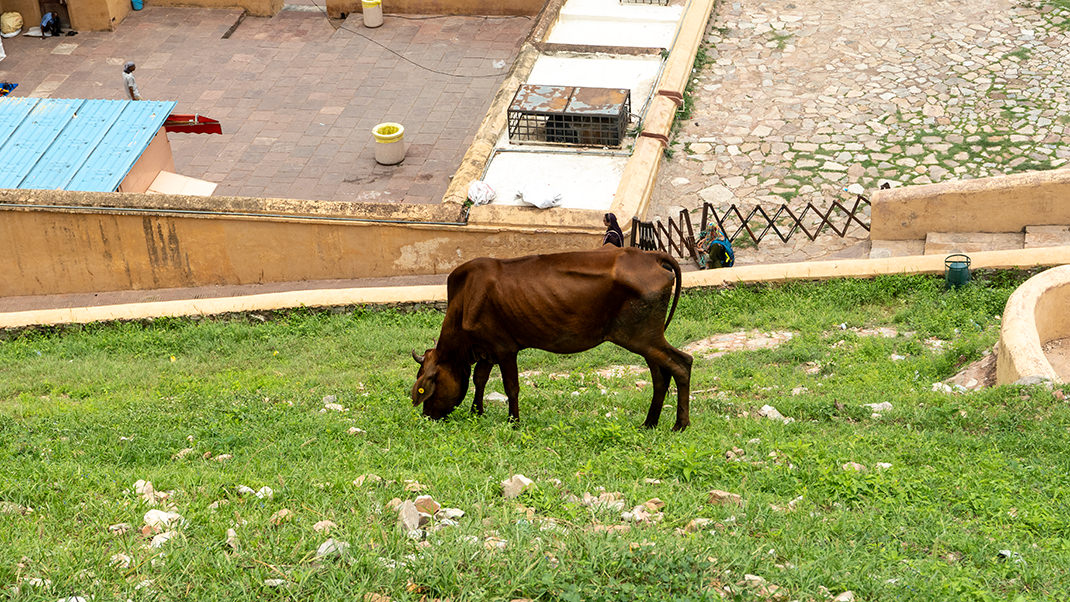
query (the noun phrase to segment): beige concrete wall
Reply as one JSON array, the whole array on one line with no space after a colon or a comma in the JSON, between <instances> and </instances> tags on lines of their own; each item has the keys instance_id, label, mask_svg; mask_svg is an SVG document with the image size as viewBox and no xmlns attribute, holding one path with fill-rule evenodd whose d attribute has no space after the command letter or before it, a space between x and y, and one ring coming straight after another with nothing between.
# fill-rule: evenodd
<instances>
[{"instance_id":1,"label":"beige concrete wall","mask_svg":"<svg viewBox=\"0 0 1070 602\"><path fill-rule=\"evenodd\" d=\"M954 181L930 185L905 187L875 192L872 198L872 240L901 240L924 239L929 232L1021 232L1028 225L1070 225L1070 168L972 180Z\"/></svg>"},{"instance_id":2,"label":"beige concrete wall","mask_svg":"<svg viewBox=\"0 0 1070 602\"><path fill-rule=\"evenodd\" d=\"M158 6L192 7L209 8L240 8L246 10L251 16L273 16L281 10L284 4L284 0L147 0L151 5Z\"/></svg>"},{"instance_id":3,"label":"beige concrete wall","mask_svg":"<svg viewBox=\"0 0 1070 602\"><path fill-rule=\"evenodd\" d=\"M1037 376L1050 379L1056 383L1061 382L1057 372L1051 365L1043 350L1043 345L1050 341L1070 337L1070 265L1063 265L1032 277L1017 289L1008 300L1002 319L999 352L997 359L997 384L1010 384L1026 377Z\"/></svg>"},{"instance_id":4,"label":"beige concrete wall","mask_svg":"<svg viewBox=\"0 0 1070 602\"><path fill-rule=\"evenodd\" d=\"M175 172L172 151L165 130L161 127L148 146L128 173L118 188L119 192L145 192L161 171Z\"/></svg>"},{"instance_id":5,"label":"beige concrete wall","mask_svg":"<svg viewBox=\"0 0 1070 602\"><path fill-rule=\"evenodd\" d=\"M462 15L536 15L544 4L544 0L382 0L382 9L386 14ZM344 15L362 12L362 0L326 0L327 14L332 18L340 18Z\"/></svg>"},{"instance_id":6,"label":"beige concrete wall","mask_svg":"<svg viewBox=\"0 0 1070 602\"><path fill-rule=\"evenodd\" d=\"M246 295L234 297L129 303L105 306L5 312L0 313L0 329L19 328L36 325L79 324L112 320L133 320L169 316L191 316L274 310L299 307L321 307L367 305L405 305L443 302L446 297L445 285L368 288L304 290ZM941 258L926 255L882 260L851 260L751 266L683 273L683 287L688 288L719 286L729 283L782 281L856 277L871 277L883 274L910 273L937 273L944 268ZM973 256L975 268L1026 268L1070 262L1070 246L1060 248L981 252Z\"/></svg>"},{"instance_id":7,"label":"beige concrete wall","mask_svg":"<svg viewBox=\"0 0 1070 602\"><path fill-rule=\"evenodd\" d=\"M5 276L0 282L0 296L11 296L329 279L342 279L447 273L465 260L481 256L503 257L597 247L603 230L597 212L554 212L550 215L533 208L480 208L466 226L432 222L457 222L461 211L456 205L412 206L222 197L186 197L166 195L83 193L52 191L0 190L0 265ZM125 209L95 209L119 205ZM69 206L61 210L42 206Z\"/></svg>"}]
</instances>

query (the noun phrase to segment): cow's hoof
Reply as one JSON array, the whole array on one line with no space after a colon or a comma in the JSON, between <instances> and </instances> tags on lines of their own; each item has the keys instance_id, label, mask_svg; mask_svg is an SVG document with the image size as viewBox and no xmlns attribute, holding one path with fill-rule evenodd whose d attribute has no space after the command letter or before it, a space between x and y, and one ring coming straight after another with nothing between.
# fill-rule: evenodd
<instances>
[{"instance_id":1,"label":"cow's hoof","mask_svg":"<svg viewBox=\"0 0 1070 602\"><path fill-rule=\"evenodd\" d=\"M647 421L642 424L643 428L650 429L656 428L657 424L657 422L655 422Z\"/></svg>"},{"instance_id":2,"label":"cow's hoof","mask_svg":"<svg viewBox=\"0 0 1070 602\"><path fill-rule=\"evenodd\" d=\"M689 422L687 423L683 423L677 422L672 428L671 430L675 432L679 432L684 430L689 427Z\"/></svg>"}]
</instances>

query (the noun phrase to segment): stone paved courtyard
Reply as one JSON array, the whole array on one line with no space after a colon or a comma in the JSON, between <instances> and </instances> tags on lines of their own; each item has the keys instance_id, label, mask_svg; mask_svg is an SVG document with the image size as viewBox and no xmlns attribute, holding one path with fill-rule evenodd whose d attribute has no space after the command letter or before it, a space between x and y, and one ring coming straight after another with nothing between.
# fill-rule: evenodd
<instances>
[{"instance_id":1,"label":"stone paved courtyard","mask_svg":"<svg viewBox=\"0 0 1070 602\"><path fill-rule=\"evenodd\" d=\"M1005 0L945 0L921 3L904 0L732 0L718 3L706 37L707 65L694 77L694 114L681 128L657 182L652 215L675 216L683 206L691 211L697 226L704 200L722 210L735 203L745 207L777 205L788 200L794 208L811 202L824 209L832 198L849 199L843 188L858 182L869 192L886 180L895 185L920 184L1064 167L1070 159L1070 81L1066 76L1070 58L1070 11L1039 3ZM760 263L863 254L868 232L855 225L847 238L820 236L815 244L801 236L787 244L767 238L758 248L739 248L738 263Z\"/></svg>"},{"instance_id":2,"label":"stone paved courtyard","mask_svg":"<svg viewBox=\"0 0 1070 602\"><path fill-rule=\"evenodd\" d=\"M330 21L307 5L270 18L247 17L224 39L241 14L241 10L150 7L132 13L112 32L80 32L74 37L39 39L22 36L3 40L8 57L0 63L0 80L19 83L13 96L124 98L120 69L125 60L137 61L136 80L145 99L178 101L177 112L202 114L222 121L224 135L170 134L178 173L220 183L215 195L226 195L381 202L438 202L531 25L530 18L436 17L386 17L382 28L364 29L359 13L344 21ZM373 159L372 127L386 120L403 123L408 152L399 166L378 166Z\"/></svg>"}]
</instances>

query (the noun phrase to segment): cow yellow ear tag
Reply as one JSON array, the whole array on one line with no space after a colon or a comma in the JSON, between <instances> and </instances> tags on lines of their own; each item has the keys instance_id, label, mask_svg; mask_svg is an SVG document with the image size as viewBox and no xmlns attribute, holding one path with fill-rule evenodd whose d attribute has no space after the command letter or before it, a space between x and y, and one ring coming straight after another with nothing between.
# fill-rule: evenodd
<instances>
[{"instance_id":1,"label":"cow yellow ear tag","mask_svg":"<svg viewBox=\"0 0 1070 602\"><path fill-rule=\"evenodd\" d=\"M419 388L418 391L419 394L423 394L425 392L424 388Z\"/></svg>"}]
</instances>

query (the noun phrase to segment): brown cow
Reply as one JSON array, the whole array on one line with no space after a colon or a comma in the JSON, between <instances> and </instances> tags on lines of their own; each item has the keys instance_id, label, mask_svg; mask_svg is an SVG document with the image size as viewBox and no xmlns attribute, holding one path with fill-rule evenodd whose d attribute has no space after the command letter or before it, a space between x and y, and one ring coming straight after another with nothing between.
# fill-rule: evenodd
<instances>
[{"instance_id":1,"label":"brown cow","mask_svg":"<svg viewBox=\"0 0 1070 602\"><path fill-rule=\"evenodd\" d=\"M643 356L652 372L653 397L644 426L656 427L671 379L675 380L678 392L677 415L673 430L684 430L689 424L689 396L691 356L671 346L663 337L680 297L681 277L679 264L669 254L628 248L605 247L593 251L538 255L502 260L481 257L461 265L449 275L447 311L436 347L412 356L421 366L411 392L414 406L423 405L423 414L438 420L453 411L465 397L475 363L473 412L482 415L484 389L493 365L499 365L508 402L510 422L519 421L517 353L527 347L565 354L581 352L608 341Z\"/></svg>"}]
</instances>

